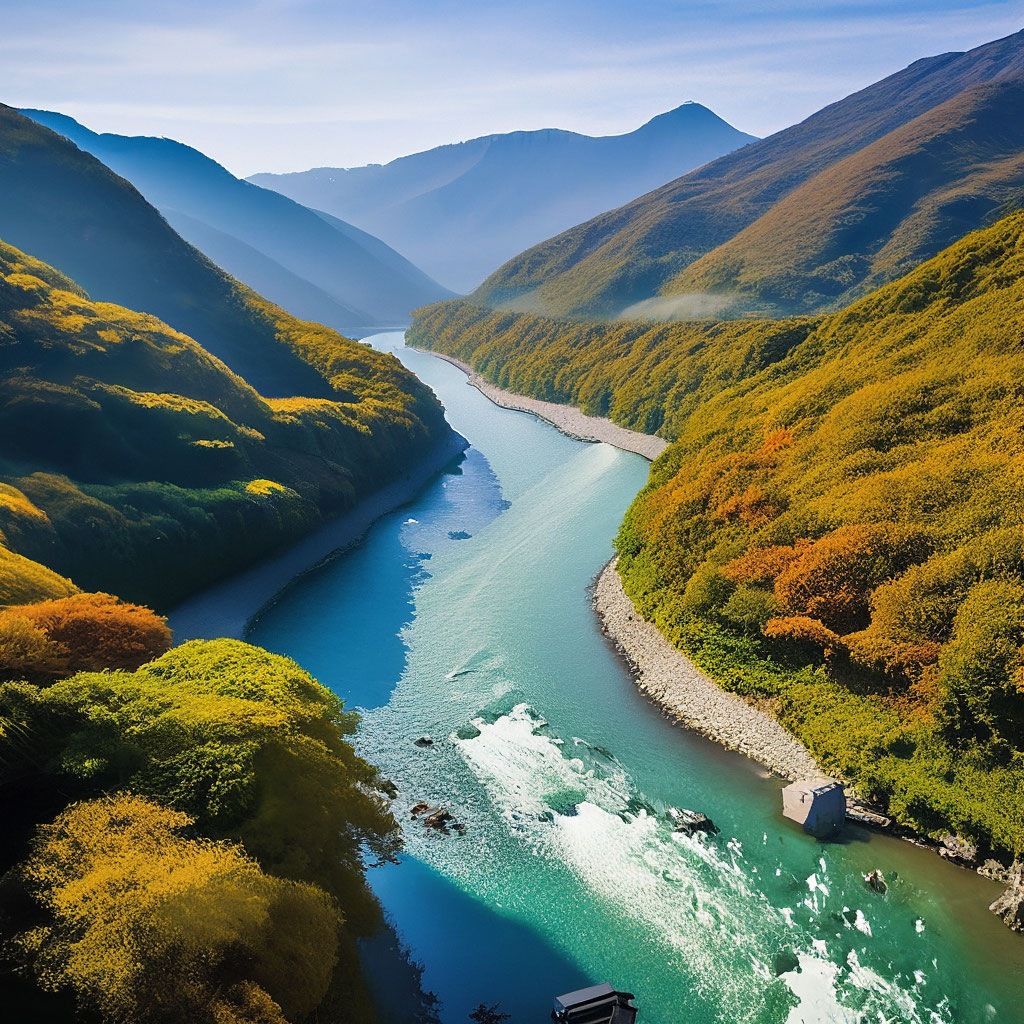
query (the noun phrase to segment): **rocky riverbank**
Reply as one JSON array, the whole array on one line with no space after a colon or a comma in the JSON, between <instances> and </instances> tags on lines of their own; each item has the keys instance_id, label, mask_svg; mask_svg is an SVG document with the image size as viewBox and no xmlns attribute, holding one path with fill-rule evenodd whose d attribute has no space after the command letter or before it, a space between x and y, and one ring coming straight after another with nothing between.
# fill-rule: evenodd
<instances>
[{"instance_id":1,"label":"rocky riverbank","mask_svg":"<svg viewBox=\"0 0 1024 1024\"><path fill-rule=\"evenodd\" d=\"M363 499L358 505L285 550L196 595L175 608L167 618L177 642L218 637L243 638L250 620L272 601L298 576L355 544L377 519L412 500L429 481L468 447L466 439L451 430L435 447L398 479Z\"/></svg>"},{"instance_id":2,"label":"rocky riverbank","mask_svg":"<svg viewBox=\"0 0 1024 1024\"><path fill-rule=\"evenodd\" d=\"M474 371L470 365L456 358L431 350L424 350L464 370L469 378L468 382L499 407L532 414L550 423L566 435L585 442L605 442L623 450L634 452L653 462L670 443L663 438L626 429L606 418L590 416L573 406L539 400L504 390L487 381Z\"/></svg>"},{"instance_id":3,"label":"rocky riverbank","mask_svg":"<svg viewBox=\"0 0 1024 1024\"><path fill-rule=\"evenodd\" d=\"M725 692L670 643L657 628L642 617L624 590L613 559L602 571L596 582L594 603L606 635L613 641L632 667L638 687L681 724L697 731L763 764L776 774L790 780L818 776L823 774L806 748L770 715L752 706L736 695Z\"/></svg>"},{"instance_id":4,"label":"rocky riverbank","mask_svg":"<svg viewBox=\"0 0 1024 1024\"><path fill-rule=\"evenodd\" d=\"M807 749L771 716L721 689L665 638L657 628L642 617L625 592L613 558L601 572L595 584L594 604L604 631L630 665L637 686L681 725L692 729L763 764L774 773L788 780L824 775ZM958 837L948 836L938 842L927 840L904 828L896 828L893 833L920 846L930 848L952 862L1008 886L989 908L1013 931L1024 932L1024 867L1017 862L1007 869L991 859L978 868L978 849Z\"/></svg>"}]
</instances>

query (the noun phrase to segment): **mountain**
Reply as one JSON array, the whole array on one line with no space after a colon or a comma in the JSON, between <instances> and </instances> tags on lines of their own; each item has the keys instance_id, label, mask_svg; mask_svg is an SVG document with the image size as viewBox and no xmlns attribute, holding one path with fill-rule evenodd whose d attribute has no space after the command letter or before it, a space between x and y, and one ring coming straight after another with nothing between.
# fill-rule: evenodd
<instances>
[{"instance_id":1,"label":"mountain","mask_svg":"<svg viewBox=\"0 0 1024 1024\"><path fill-rule=\"evenodd\" d=\"M438 279L458 291L467 291L515 253L582 220L645 193L680 174L755 140L697 103L686 103L627 134L597 138L555 129L491 135L397 159L387 164L350 168L321 168L290 174L256 174L247 180L279 191L297 201L351 221L389 242Z\"/></svg>"},{"instance_id":2,"label":"mountain","mask_svg":"<svg viewBox=\"0 0 1024 1024\"><path fill-rule=\"evenodd\" d=\"M24 252L29 252L74 279L97 301L114 303L156 316L179 331L199 339L207 350L225 362L264 395L272 396L296 395L337 397L322 373L298 352L302 339L327 330L300 322L236 281L181 238L131 184L65 138L8 107L0 106L0 184L5 200L0 206L0 237Z\"/></svg>"},{"instance_id":3,"label":"mountain","mask_svg":"<svg viewBox=\"0 0 1024 1024\"><path fill-rule=\"evenodd\" d=\"M295 347L310 354L334 384L325 397L266 398L191 338L153 316L89 298L77 284L44 263L0 241L0 603L68 594L75 584L163 607L303 535L402 473L448 433L435 397L392 357L313 325L302 325Z\"/></svg>"},{"instance_id":4,"label":"mountain","mask_svg":"<svg viewBox=\"0 0 1024 1024\"><path fill-rule=\"evenodd\" d=\"M1020 683L1024 646L1024 541L1019 510L1024 474L1024 344L1024 211L965 237L907 275L835 313L777 320L573 322L449 301L423 311L409 333L410 343L470 361L478 372L507 388L544 399L572 403L634 429L659 432L674 442L653 465L649 482L628 511L616 542L623 583L643 614L723 686L766 704L802 739L826 770L846 777L904 822L933 835L956 833L1012 855L1024 842L1024 695Z\"/></svg>"},{"instance_id":5,"label":"mountain","mask_svg":"<svg viewBox=\"0 0 1024 1024\"><path fill-rule=\"evenodd\" d=\"M713 161L617 209L606 212L520 254L493 273L472 296L473 302L561 316L674 315L785 313L837 307L937 253L965 231L982 225L1024 192L1024 129L1020 115L1024 77L1024 36L1024 31L964 53L949 53L925 59L818 112L801 123Z\"/></svg>"},{"instance_id":6,"label":"mountain","mask_svg":"<svg viewBox=\"0 0 1024 1024\"><path fill-rule=\"evenodd\" d=\"M411 309L451 294L403 257L376 238L337 219L324 217L279 194L235 178L224 167L192 148L169 139L96 134L69 117L48 111L24 110L20 113L59 133L132 183L151 204L159 209L178 233L234 276L298 316L319 321L347 333L362 334L379 327L406 324Z\"/></svg>"}]
</instances>

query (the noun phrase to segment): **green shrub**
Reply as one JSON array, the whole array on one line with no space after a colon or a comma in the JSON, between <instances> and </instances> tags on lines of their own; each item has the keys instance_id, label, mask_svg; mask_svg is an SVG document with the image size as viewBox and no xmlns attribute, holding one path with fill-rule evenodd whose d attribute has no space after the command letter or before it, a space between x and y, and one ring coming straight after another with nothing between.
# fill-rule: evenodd
<instances>
[{"instance_id":1,"label":"green shrub","mask_svg":"<svg viewBox=\"0 0 1024 1024\"><path fill-rule=\"evenodd\" d=\"M729 598L722 610L722 617L732 625L748 633L758 634L762 632L766 624L778 611L778 603L772 593L764 589L741 583Z\"/></svg>"},{"instance_id":2,"label":"green shrub","mask_svg":"<svg viewBox=\"0 0 1024 1024\"><path fill-rule=\"evenodd\" d=\"M735 584L724 576L719 566L706 562L694 572L684 590L682 601L682 608L687 614L706 617L722 609L733 593Z\"/></svg>"},{"instance_id":3,"label":"green shrub","mask_svg":"<svg viewBox=\"0 0 1024 1024\"><path fill-rule=\"evenodd\" d=\"M954 731L964 731L977 738L1007 742L1018 748L1024 745L1024 584L1003 580L986 580L973 587L960 607L953 625L953 636L944 650L938 666L947 692L943 713L945 720Z\"/></svg>"}]
</instances>

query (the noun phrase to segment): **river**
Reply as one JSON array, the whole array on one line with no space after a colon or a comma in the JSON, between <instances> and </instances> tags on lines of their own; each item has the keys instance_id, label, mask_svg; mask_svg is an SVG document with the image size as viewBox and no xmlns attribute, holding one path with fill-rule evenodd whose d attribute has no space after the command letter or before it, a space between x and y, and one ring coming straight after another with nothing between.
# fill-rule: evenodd
<instances>
[{"instance_id":1,"label":"river","mask_svg":"<svg viewBox=\"0 0 1024 1024\"><path fill-rule=\"evenodd\" d=\"M818 843L780 817L780 783L753 763L669 724L639 693L595 622L587 589L608 557L621 516L648 475L645 460L605 445L577 443L532 417L498 408L469 386L455 366L404 347L401 333L369 339L378 348L392 350L440 396L452 424L473 445L458 465L441 474L409 505L377 522L360 546L298 580L253 622L248 639L294 658L364 714L356 743L397 785L407 844L401 863L371 870L371 883L409 956L423 965L422 986L436 994L444 1024L465 1024L474 1006L496 1004L517 1024L546 1021L553 994L604 979L636 994L643 1024L802 1024L900 1021L959 1024L1024 1020L1024 941L1010 933L985 909L998 887L908 844L853 828L838 842ZM664 816L669 805L705 811L721 829L713 839L674 835ZM466 830L446 836L427 830L408 810L421 799L450 809ZM861 875L880 866L893 885L884 897L866 890ZM397 993L378 983L383 1019L403 1020ZM414 744L424 734L435 739L432 748Z\"/></svg>"}]
</instances>

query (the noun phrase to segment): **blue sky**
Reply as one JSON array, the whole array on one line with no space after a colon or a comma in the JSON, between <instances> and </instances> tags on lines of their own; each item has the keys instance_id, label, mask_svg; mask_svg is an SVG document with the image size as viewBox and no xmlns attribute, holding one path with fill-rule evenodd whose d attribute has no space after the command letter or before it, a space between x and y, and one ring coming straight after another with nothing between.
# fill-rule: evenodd
<instances>
[{"instance_id":1,"label":"blue sky","mask_svg":"<svg viewBox=\"0 0 1024 1024\"><path fill-rule=\"evenodd\" d=\"M99 131L170 136L202 149L239 174L380 162L438 144L494 132L556 126L593 134L623 133L690 98L703 103L746 132L767 135L925 55L969 48L1024 27L1024 2L832 2L825 0L682 2L675 0L472 0L333 0L235 0L116 2L112 0L0 0L0 102L61 110Z\"/></svg>"}]
</instances>

